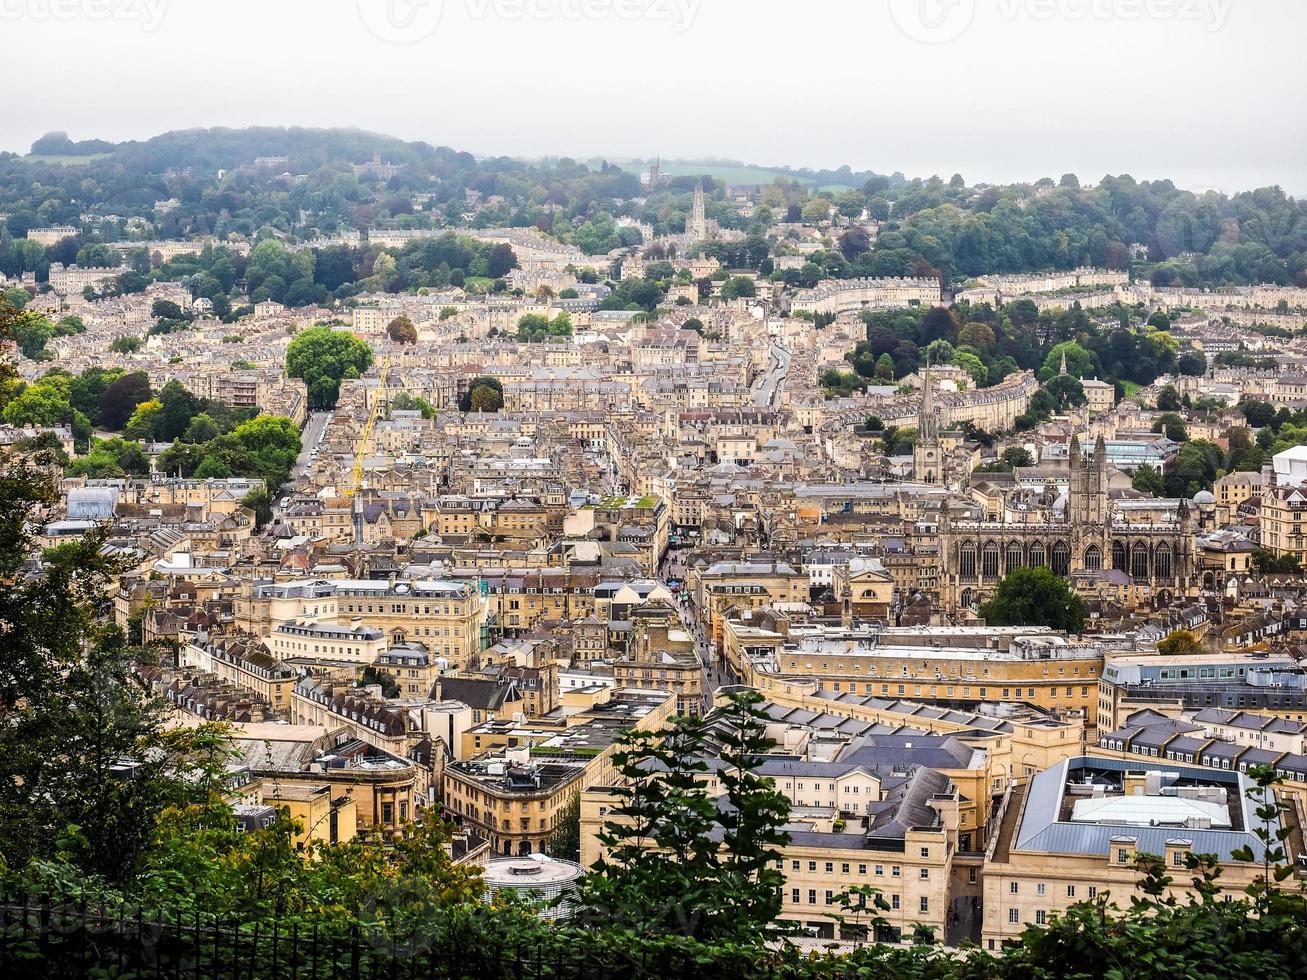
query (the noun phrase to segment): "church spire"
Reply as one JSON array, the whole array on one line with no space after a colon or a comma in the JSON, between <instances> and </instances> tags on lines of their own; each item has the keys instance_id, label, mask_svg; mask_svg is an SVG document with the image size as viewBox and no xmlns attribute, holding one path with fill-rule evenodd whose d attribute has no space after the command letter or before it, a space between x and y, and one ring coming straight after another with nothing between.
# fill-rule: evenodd
<instances>
[{"instance_id":1,"label":"church spire","mask_svg":"<svg viewBox=\"0 0 1307 980\"><path fill-rule=\"evenodd\" d=\"M1066 376L1068 371L1067 358L1065 348L1062 352L1061 357L1059 375L1062 376Z\"/></svg>"},{"instance_id":2,"label":"church spire","mask_svg":"<svg viewBox=\"0 0 1307 980\"><path fill-rule=\"evenodd\" d=\"M925 446L933 446L937 444L939 436L938 414L935 406L933 392L933 381L931 375L929 353L926 360L923 376L923 386L921 406L919 411L918 428L918 444Z\"/></svg>"},{"instance_id":3,"label":"church spire","mask_svg":"<svg viewBox=\"0 0 1307 980\"><path fill-rule=\"evenodd\" d=\"M929 353L927 353L924 371L923 380L922 413L923 417L933 412L933 403Z\"/></svg>"}]
</instances>

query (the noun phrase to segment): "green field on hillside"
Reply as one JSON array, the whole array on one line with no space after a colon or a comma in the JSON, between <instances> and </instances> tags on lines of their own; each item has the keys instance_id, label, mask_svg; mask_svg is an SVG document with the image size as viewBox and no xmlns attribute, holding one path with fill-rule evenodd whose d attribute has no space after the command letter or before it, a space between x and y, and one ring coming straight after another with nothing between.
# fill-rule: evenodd
<instances>
[{"instance_id":1,"label":"green field on hillside","mask_svg":"<svg viewBox=\"0 0 1307 980\"><path fill-rule=\"evenodd\" d=\"M687 161L663 161L660 168L663 173L672 176L697 176L707 174L730 185L744 186L772 184L778 176L787 180L797 180L810 187L816 183L815 178L781 170L751 165L734 165L691 160ZM627 162L620 164L623 168L635 173L647 173L649 165ZM841 185L824 185L822 189L846 189Z\"/></svg>"}]
</instances>

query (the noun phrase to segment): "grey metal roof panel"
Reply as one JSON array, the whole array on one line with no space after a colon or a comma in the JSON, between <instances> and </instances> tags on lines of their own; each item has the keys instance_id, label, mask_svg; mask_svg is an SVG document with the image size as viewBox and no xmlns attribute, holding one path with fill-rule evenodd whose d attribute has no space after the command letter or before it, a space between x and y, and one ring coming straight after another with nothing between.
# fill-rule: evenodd
<instances>
[{"instance_id":1,"label":"grey metal roof panel","mask_svg":"<svg viewBox=\"0 0 1307 980\"><path fill-rule=\"evenodd\" d=\"M1125 835L1138 840L1138 850L1155 854L1164 854L1166 840L1180 831L1173 827L1153 827L1118 824L1074 823L1058 819L1067 776L1074 769L1106 770L1116 772L1139 771L1139 761L1081 757L1065 760L1031 778L1020 825L1015 835L1013 849L1052 853L1106 854L1113 838ZM1222 860L1232 860L1232 851L1243 846L1250 846L1259 861L1263 847L1255 836L1245 831L1184 829L1183 834L1194 841L1194 852L1215 854ZM1242 807L1245 827L1253 824L1252 801L1246 798L1243 791L1252 784L1238 772L1222 772L1179 766L1169 760L1161 763L1165 769L1201 783L1226 785Z\"/></svg>"}]
</instances>

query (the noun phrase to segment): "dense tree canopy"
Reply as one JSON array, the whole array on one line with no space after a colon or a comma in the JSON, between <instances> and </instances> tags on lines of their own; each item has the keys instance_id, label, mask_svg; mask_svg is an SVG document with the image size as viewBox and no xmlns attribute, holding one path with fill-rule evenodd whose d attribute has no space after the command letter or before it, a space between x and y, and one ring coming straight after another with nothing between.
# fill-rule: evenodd
<instances>
[{"instance_id":1,"label":"dense tree canopy","mask_svg":"<svg viewBox=\"0 0 1307 980\"><path fill-rule=\"evenodd\" d=\"M991 600L980 607L979 612L988 624L998 626L1043 626L1078 634L1083 627L1085 615L1083 602L1066 580L1057 576L1046 566L1014 569L1000 581Z\"/></svg>"},{"instance_id":2,"label":"dense tree canopy","mask_svg":"<svg viewBox=\"0 0 1307 980\"><path fill-rule=\"evenodd\" d=\"M310 406L315 409L333 408L338 400L340 383L343 379L360 377L372 362L372 351L366 343L349 333L324 326L307 329L299 333L287 348L286 371L289 376L303 378L308 388Z\"/></svg>"}]
</instances>

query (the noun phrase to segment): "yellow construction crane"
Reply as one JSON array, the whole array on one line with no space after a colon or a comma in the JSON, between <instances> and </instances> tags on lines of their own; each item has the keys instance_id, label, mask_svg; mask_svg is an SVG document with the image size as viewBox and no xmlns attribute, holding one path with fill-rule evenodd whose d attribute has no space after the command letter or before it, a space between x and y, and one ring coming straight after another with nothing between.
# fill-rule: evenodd
<instances>
[{"instance_id":1,"label":"yellow construction crane","mask_svg":"<svg viewBox=\"0 0 1307 980\"><path fill-rule=\"evenodd\" d=\"M345 491L345 496L352 497L361 486L363 463L375 422L379 412L382 401L380 394L374 399L358 444L353 471L352 485ZM385 388L391 364L391 357L387 356L382 363L379 376L380 388Z\"/></svg>"}]
</instances>

